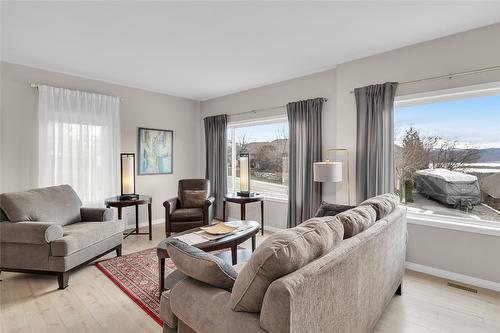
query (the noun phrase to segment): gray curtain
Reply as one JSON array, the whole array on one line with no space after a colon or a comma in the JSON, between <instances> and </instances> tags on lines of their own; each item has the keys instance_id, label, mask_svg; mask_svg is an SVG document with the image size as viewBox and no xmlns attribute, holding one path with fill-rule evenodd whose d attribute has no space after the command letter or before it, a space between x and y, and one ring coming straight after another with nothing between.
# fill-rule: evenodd
<instances>
[{"instance_id":1,"label":"gray curtain","mask_svg":"<svg viewBox=\"0 0 500 333\"><path fill-rule=\"evenodd\" d=\"M394 100L398 82L388 82L383 84L372 85L355 89L355 94L357 110L357 126L356 183L357 203L377 195L394 191L394 161L393 157L394 147Z\"/></svg>"},{"instance_id":2,"label":"gray curtain","mask_svg":"<svg viewBox=\"0 0 500 333\"><path fill-rule=\"evenodd\" d=\"M210 180L212 192L215 198L214 209L214 217L218 219L222 220L223 216L223 198L227 190L227 165L226 161L227 157L227 115L218 115L216 116L206 117L204 120L205 131L206 157L206 179Z\"/></svg>"},{"instance_id":3,"label":"gray curtain","mask_svg":"<svg viewBox=\"0 0 500 333\"><path fill-rule=\"evenodd\" d=\"M325 99L322 98L287 103L287 111L289 126L289 171L288 220L287 224L289 228L297 225L310 218L314 215L320 204L321 200L321 183L313 181L313 163L322 160L322 110Z\"/></svg>"}]
</instances>

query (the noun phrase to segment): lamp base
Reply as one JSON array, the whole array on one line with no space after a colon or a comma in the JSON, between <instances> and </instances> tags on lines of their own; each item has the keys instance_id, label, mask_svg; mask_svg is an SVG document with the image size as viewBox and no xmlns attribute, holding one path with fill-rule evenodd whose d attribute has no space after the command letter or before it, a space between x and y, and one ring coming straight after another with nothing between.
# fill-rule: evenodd
<instances>
[{"instance_id":1,"label":"lamp base","mask_svg":"<svg viewBox=\"0 0 500 333\"><path fill-rule=\"evenodd\" d=\"M243 197L248 197L252 196L252 193L250 192L237 192L237 195Z\"/></svg>"},{"instance_id":2,"label":"lamp base","mask_svg":"<svg viewBox=\"0 0 500 333\"><path fill-rule=\"evenodd\" d=\"M131 200L138 199L139 197L139 195L137 194L128 194L124 195L120 195L120 200Z\"/></svg>"}]
</instances>

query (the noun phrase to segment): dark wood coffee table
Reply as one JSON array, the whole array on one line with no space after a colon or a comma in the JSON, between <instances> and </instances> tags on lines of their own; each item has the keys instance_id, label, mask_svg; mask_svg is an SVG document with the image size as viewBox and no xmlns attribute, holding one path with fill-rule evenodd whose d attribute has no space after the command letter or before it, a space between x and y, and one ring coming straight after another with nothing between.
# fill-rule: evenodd
<instances>
[{"instance_id":1,"label":"dark wood coffee table","mask_svg":"<svg viewBox=\"0 0 500 333\"><path fill-rule=\"evenodd\" d=\"M231 249L232 265L237 264L237 246L242 243L251 238L252 240L252 251L254 251L256 244L255 237L259 230L260 224L254 221L240 221L251 226L247 229L213 241L208 241L192 245L206 252L209 252L224 249ZM157 247L157 254L159 261L159 277L160 295L165 289L165 259L169 257L166 248L166 244L176 236L192 233L200 230L200 227L177 233L175 235L165 239L160 242Z\"/></svg>"}]
</instances>

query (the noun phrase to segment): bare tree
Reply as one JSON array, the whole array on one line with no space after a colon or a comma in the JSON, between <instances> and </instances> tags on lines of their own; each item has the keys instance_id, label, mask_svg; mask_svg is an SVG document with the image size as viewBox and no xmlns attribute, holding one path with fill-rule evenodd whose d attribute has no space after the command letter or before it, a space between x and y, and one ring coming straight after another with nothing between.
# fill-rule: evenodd
<instances>
[{"instance_id":1,"label":"bare tree","mask_svg":"<svg viewBox=\"0 0 500 333\"><path fill-rule=\"evenodd\" d=\"M474 163L479 161L480 155L478 150L469 147L465 148L457 148L457 141L443 141L431 152L431 162L434 168L443 168L451 170L463 169L466 164L470 163Z\"/></svg>"},{"instance_id":2,"label":"bare tree","mask_svg":"<svg viewBox=\"0 0 500 333\"><path fill-rule=\"evenodd\" d=\"M242 152L248 152L249 154L248 148L250 140L250 136L245 132L244 132L239 135L237 143L237 148L239 148L238 154Z\"/></svg>"}]
</instances>

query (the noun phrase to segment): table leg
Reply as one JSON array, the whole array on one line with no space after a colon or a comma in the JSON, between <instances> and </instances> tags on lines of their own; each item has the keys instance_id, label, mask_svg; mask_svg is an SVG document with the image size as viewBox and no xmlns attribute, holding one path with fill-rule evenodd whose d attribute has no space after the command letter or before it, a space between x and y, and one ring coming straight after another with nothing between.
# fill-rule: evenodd
<instances>
[{"instance_id":1,"label":"table leg","mask_svg":"<svg viewBox=\"0 0 500 333\"><path fill-rule=\"evenodd\" d=\"M226 220L226 202L227 201L223 200L223 222L227 221Z\"/></svg>"},{"instance_id":2,"label":"table leg","mask_svg":"<svg viewBox=\"0 0 500 333\"><path fill-rule=\"evenodd\" d=\"M233 246L232 248L231 246L231 253L232 261L232 265L236 265L237 263L237 246Z\"/></svg>"},{"instance_id":3,"label":"table leg","mask_svg":"<svg viewBox=\"0 0 500 333\"><path fill-rule=\"evenodd\" d=\"M261 204L261 234L264 235L264 202L262 199Z\"/></svg>"},{"instance_id":4,"label":"table leg","mask_svg":"<svg viewBox=\"0 0 500 333\"><path fill-rule=\"evenodd\" d=\"M246 205L243 203L241 203L240 206L240 216L241 220L245 220L246 218Z\"/></svg>"},{"instance_id":5,"label":"table leg","mask_svg":"<svg viewBox=\"0 0 500 333\"><path fill-rule=\"evenodd\" d=\"M251 240L252 248L252 252L254 252L256 247L256 239L255 235L253 236L252 236Z\"/></svg>"},{"instance_id":6,"label":"table leg","mask_svg":"<svg viewBox=\"0 0 500 333\"><path fill-rule=\"evenodd\" d=\"M138 234L139 232L139 207L137 204L135 207L136 228L135 233Z\"/></svg>"},{"instance_id":7,"label":"table leg","mask_svg":"<svg viewBox=\"0 0 500 333\"><path fill-rule=\"evenodd\" d=\"M151 203L149 204L148 205L148 215L149 233L149 239L151 242L152 238L152 207Z\"/></svg>"},{"instance_id":8,"label":"table leg","mask_svg":"<svg viewBox=\"0 0 500 333\"><path fill-rule=\"evenodd\" d=\"M118 207L118 219L122 219L122 207Z\"/></svg>"},{"instance_id":9,"label":"table leg","mask_svg":"<svg viewBox=\"0 0 500 333\"><path fill-rule=\"evenodd\" d=\"M164 287L165 279L165 258L159 258L159 293L161 298L161 294L164 290L165 286Z\"/></svg>"}]
</instances>

